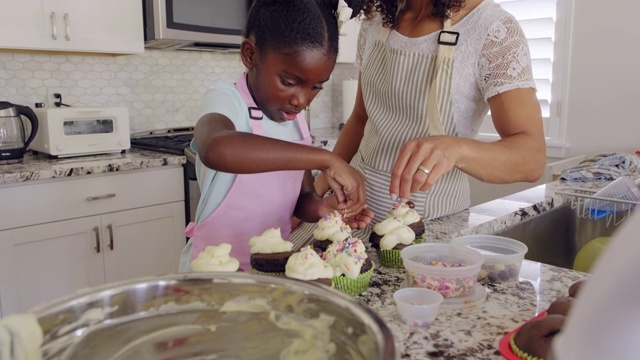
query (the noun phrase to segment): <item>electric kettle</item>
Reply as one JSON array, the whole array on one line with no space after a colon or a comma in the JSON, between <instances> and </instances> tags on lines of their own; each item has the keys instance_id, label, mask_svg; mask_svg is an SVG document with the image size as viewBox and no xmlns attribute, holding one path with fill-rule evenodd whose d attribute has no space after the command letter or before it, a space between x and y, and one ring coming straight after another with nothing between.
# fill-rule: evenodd
<instances>
[{"instance_id":1,"label":"electric kettle","mask_svg":"<svg viewBox=\"0 0 640 360\"><path fill-rule=\"evenodd\" d=\"M36 115L33 110L28 107L7 102L2 101L0 104L0 165L4 164L19 163L23 161L23 156L34 137L38 129L38 120ZM21 116L23 115L28 118L31 124L31 130L29 135L25 142L25 128Z\"/></svg>"}]
</instances>

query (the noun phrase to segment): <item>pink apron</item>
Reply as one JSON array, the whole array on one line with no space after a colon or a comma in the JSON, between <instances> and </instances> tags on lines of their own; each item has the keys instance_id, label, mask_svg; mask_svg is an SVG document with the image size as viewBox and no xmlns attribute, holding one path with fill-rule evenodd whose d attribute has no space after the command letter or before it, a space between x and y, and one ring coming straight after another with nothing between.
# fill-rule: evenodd
<instances>
[{"instance_id":1,"label":"pink apron","mask_svg":"<svg viewBox=\"0 0 640 360\"><path fill-rule=\"evenodd\" d=\"M248 270L250 255L249 239L253 236L262 234L266 230L270 228L280 228L283 238L289 240L290 234L292 217L299 195L304 175L304 170L291 170L249 174L238 174L226 197L208 218L196 225L190 222L185 231L186 236L193 237L191 255L192 260L209 245L218 245L225 242L232 245L231 255L239 260L241 268ZM263 114L255 103L248 89L244 73L236 83L236 88L247 105L253 134L264 136L262 124ZM305 118L301 112L296 120L302 134L303 140L293 142L307 145L311 145L311 139Z\"/></svg>"}]
</instances>

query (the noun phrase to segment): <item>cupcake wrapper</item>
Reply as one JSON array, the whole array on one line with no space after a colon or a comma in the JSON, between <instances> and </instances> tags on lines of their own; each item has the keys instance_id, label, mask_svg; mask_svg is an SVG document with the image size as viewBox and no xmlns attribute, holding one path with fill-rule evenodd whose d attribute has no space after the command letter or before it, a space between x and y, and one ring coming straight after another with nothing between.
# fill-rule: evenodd
<instances>
[{"instance_id":1,"label":"cupcake wrapper","mask_svg":"<svg viewBox=\"0 0 640 360\"><path fill-rule=\"evenodd\" d=\"M403 268L404 264L402 259L400 255L400 250L395 249L387 250L375 249L378 256L380 263L383 267L392 268ZM418 244L423 242L424 237L420 237L415 239L411 244Z\"/></svg>"},{"instance_id":2,"label":"cupcake wrapper","mask_svg":"<svg viewBox=\"0 0 640 360\"><path fill-rule=\"evenodd\" d=\"M366 273L362 273L355 279L350 279L345 276L337 276L332 278L332 285L331 287L347 294L355 296L360 294L368 290L373 271L376 265L372 263L372 268L365 272Z\"/></svg>"},{"instance_id":3,"label":"cupcake wrapper","mask_svg":"<svg viewBox=\"0 0 640 360\"><path fill-rule=\"evenodd\" d=\"M251 268L251 273L267 275L276 276L285 276L285 273L283 272L264 272L254 269L256 268Z\"/></svg>"},{"instance_id":4,"label":"cupcake wrapper","mask_svg":"<svg viewBox=\"0 0 640 360\"><path fill-rule=\"evenodd\" d=\"M510 339L510 345L511 349L515 355L516 354L519 357L524 360L545 360L542 358L530 355L527 353L518 348L518 347L515 343L515 331L514 333Z\"/></svg>"},{"instance_id":5,"label":"cupcake wrapper","mask_svg":"<svg viewBox=\"0 0 640 360\"><path fill-rule=\"evenodd\" d=\"M376 250L381 266L389 268L403 268L404 266L403 261L400 255L400 250L390 249L392 250Z\"/></svg>"}]
</instances>

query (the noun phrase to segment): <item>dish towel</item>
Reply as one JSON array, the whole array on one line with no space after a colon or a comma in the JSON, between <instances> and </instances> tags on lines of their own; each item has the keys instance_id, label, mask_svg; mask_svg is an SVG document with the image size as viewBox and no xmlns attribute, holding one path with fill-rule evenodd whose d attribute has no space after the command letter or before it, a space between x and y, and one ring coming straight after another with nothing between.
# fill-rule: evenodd
<instances>
[{"instance_id":1,"label":"dish towel","mask_svg":"<svg viewBox=\"0 0 640 360\"><path fill-rule=\"evenodd\" d=\"M638 155L630 154L616 152L614 153L603 153L584 160L577 166L563 170L559 179L567 181L581 181L606 180L611 181L623 176L638 174Z\"/></svg>"},{"instance_id":2,"label":"dish towel","mask_svg":"<svg viewBox=\"0 0 640 360\"><path fill-rule=\"evenodd\" d=\"M42 360L41 346L43 342L43 331L35 315L26 313L24 314L13 314L0 319L0 360Z\"/></svg>"}]
</instances>

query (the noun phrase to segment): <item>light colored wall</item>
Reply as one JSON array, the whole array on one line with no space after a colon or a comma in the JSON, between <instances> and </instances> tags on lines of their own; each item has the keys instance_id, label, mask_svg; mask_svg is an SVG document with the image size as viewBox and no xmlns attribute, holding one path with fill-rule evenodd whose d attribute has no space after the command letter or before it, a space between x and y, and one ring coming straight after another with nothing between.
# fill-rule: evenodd
<instances>
[{"instance_id":1,"label":"light colored wall","mask_svg":"<svg viewBox=\"0 0 640 360\"><path fill-rule=\"evenodd\" d=\"M631 153L640 148L640 48L640 31L638 31L638 22L640 11L640 2L633 0L610 0L606 2L595 0L573 0L574 6L570 60L566 106L568 156L583 154L591 155L596 153L617 150Z\"/></svg>"},{"instance_id":2,"label":"light colored wall","mask_svg":"<svg viewBox=\"0 0 640 360\"><path fill-rule=\"evenodd\" d=\"M88 106L124 106L129 109L131 132L162 128L194 125L197 120L200 98L210 84L219 81L233 81L245 70L237 53L227 54L221 53L147 50L143 55L125 56L80 55L0 52L0 100L33 107L36 102L46 102L48 90L57 89L62 93L64 103L77 107ZM314 101L311 125L312 129L338 126L342 113L339 107L334 110L334 106L341 106L341 80L350 78L355 70L353 64L337 64L330 82Z\"/></svg>"}]
</instances>

